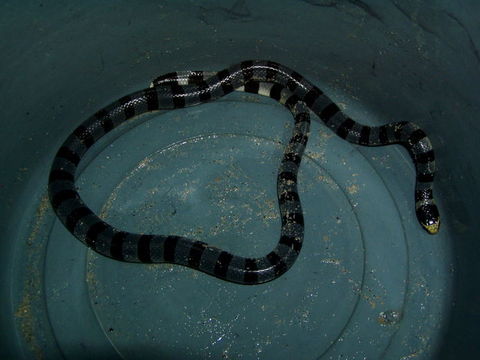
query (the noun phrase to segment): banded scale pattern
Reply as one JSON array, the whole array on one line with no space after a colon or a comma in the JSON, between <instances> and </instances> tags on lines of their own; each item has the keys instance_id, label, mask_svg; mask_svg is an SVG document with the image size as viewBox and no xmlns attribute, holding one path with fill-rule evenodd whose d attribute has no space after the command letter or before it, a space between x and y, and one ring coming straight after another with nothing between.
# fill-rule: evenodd
<instances>
[{"instance_id":1,"label":"banded scale pattern","mask_svg":"<svg viewBox=\"0 0 480 360\"><path fill-rule=\"evenodd\" d=\"M99 254L121 261L147 263L173 263L190 267L228 281L243 284L258 284L273 280L287 271L294 263L301 249L304 235L304 222L302 209L297 187L297 174L308 139L310 116L308 108L286 88L282 88L279 102L285 105L293 114L295 122L291 138L285 148L283 158L280 164L277 177L277 193L281 222L280 238L275 248L263 258L246 258L234 255L200 241L179 236L169 235L136 234L117 229L101 219L83 202L75 187L75 179L77 167L87 150L98 140L124 121L147 111L193 105L192 99L173 98L174 96L198 91L199 86L181 86L174 81L152 89L148 89L123 98L100 111L74 130L58 151L52 166L49 179L49 195L52 206L58 217L69 231L82 242ZM255 88L260 93L260 84L247 77L240 81L252 92ZM220 94L222 96L234 91L233 87L227 83ZM198 103L213 99L199 94L196 96ZM170 97L170 104L165 100L166 96Z\"/></svg>"},{"instance_id":2,"label":"banded scale pattern","mask_svg":"<svg viewBox=\"0 0 480 360\"><path fill-rule=\"evenodd\" d=\"M340 137L354 144L365 146L381 146L399 144L406 148L416 168L415 201L415 210L417 218L422 227L430 234L435 234L439 231L440 223L440 215L433 196L433 182L436 169L434 151L430 140L424 131L414 123L405 121L392 123L375 127L361 125L342 113L337 105L317 87L296 72L280 64L270 61L246 61L220 73L213 72L191 71L173 72L159 77L152 82L152 87L167 83L176 83L180 85L195 84L206 90L213 79L217 79L219 74L234 74L238 67L242 68L246 74L259 81L260 85L266 89L263 94L278 100L281 89L287 88L300 99L322 120L324 124ZM248 87L236 89L238 90L249 91ZM252 92L256 92L255 87Z\"/></svg>"},{"instance_id":3,"label":"banded scale pattern","mask_svg":"<svg viewBox=\"0 0 480 360\"><path fill-rule=\"evenodd\" d=\"M167 74L155 80L152 87L125 96L99 111L76 128L65 141L54 158L49 177L49 196L53 209L66 228L78 239L98 253L121 261L147 263L160 263L165 262L188 266L225 280L242 284L257 284L273 280L288 270L297 258L303 242L304 224L300 200L297 189L297 175L302 156L307 143L310 121L309 108L331 129L340 137L359 145L374 146L401 144L407 148L416 166L417 176L415 196L417 217L426 230L432 234L438 232L439 222L438 210L433 199L432 185L435 168L433 149L426 134L414 124L409 122L400 122L377 127L368 127L357 123L343 114L340 110L323 92L294 71L272 61L244 61L221 71L206 73L199 71ZM147 112L191 106L215 100L236 90L251 92L271 97L289 108L295 119L293 134L284 152L277 178L277 194L282 222L280 238L276 247L266 256L259 258L245 258L234 255L200 241L173 235L136 234L117 229L99 218L82 200L75 187L75 178L78 165L89 148L116 127L134 117Z\"/></svg>"}]
</instances>

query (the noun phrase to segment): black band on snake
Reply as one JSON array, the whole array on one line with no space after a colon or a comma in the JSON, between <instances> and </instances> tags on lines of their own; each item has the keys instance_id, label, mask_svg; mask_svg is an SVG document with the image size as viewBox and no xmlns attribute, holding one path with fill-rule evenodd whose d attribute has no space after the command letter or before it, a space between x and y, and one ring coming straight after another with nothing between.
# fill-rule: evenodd
<instances>
[{"instance_id":1,"label":"black band on snake","mask_svg":"<svg viewBox=\"0 0 480 360\"><path fill-rule=\"evenodd\" d=\"M301 249L304 232L303 214L297 188L297 174L307 141L310 123L309 109L340 137L352 143L368 146L400 144L407 149L416 167L415 207L418 220L428 233L435 234L439 229L439 213L433 198L432 186L435 169L434 154L430 140L418 126L410 122L398 122L376 127L363 126L346 116L323 92L297 73L282 65L269 61L245 61L218 72L191 71L166 74L156 79L151 87L126 96L99 111L76 128L63 144L55 156L48 183L50 201L55 212L67 229L82 242L100 254L121 261L145 263L173 263L190 267L228 281L243 284L258 284L273 280L287 271L294 263ZM295 124L292 135L285 149L277 177L277 195L281 217L281 233L277 246L264 257L256 258L239 257L200 241L174 235L135 234L117 229L99 218L82 200L75 186L76 170L82 158L93 144L120 124L143 113L164 109L173 109L191 106L215 100L234 91L244 91L268 96L285 105L293 113Z\"/></svg>"}]
</instances>

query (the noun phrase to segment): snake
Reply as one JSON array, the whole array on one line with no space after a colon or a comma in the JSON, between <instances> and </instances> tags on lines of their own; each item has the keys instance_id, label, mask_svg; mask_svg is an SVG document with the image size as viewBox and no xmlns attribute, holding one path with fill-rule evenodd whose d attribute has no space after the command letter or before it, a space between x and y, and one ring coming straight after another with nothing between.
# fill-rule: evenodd
<instances>
[{"instance_id":1,"label":"snake","mask_svg":"<svg viewBox=\"0 0 480 360\"><path fill-rule=\"evenodd\" d=\"M432 144L425 132L413 122L403 121L377 126L365 126L351 119L321 90L298 73L281 64L267 60L248 60L233 65L220 71L188 71L172 72L156 78L149 87L121 98L100 110L80 124L67 138L60 147L53 160L48 181L48 195L54 212L69 232L87 246L99 254L120 261L139 263L171 263L186 266L226 281L246 285L261 284L278 278L292 267L301 250L304 236L304 218L297 183L298 170L309 138L311 111L339 137L351 143L366 146L379 146L399 144L406 148L415 166L416 175L415 188L415 210L418 221L429 234L435 234L439 231L440 217L433 195L433 180L435 172L435 159ZM144 113L188 107L216 100L235 91L241 91L270 97L289 109L294 119L292 134L285 148L277 175L277 198L281 217L281 228L279 240L274 249L264 256L254 258L238 256L202 241L181 236L135 233L118 229L100 218L85 204L77 190L75 183L79 163L91 147L101 138L123 123Z\"/></svg>"}]
</instances>

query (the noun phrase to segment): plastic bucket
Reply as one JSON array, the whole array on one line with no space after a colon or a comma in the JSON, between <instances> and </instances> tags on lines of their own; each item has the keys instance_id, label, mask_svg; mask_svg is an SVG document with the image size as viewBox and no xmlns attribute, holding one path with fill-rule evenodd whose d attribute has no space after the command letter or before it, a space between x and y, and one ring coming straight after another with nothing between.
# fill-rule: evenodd
<instances>
[{"instance_id":1,"label":"plastic bucket","mask_svg":"<svg viewBox=\"0 0 480 360\"><path fill-rule=\"evenodd\" d=\"M479 31L475 21L479 4L360 1L237 1L105 3L89 2L8 2L1 4L1 88L0 253L2 358L75 359L91 358L228 359L391 359L474 358L480 356L476 334L479 322L478 260L476 205L480 195L475 180L480 176L478 162ZM372 126L400 120L416 121L429 135L435 148L438 171L434 191L443 218L440 234L428 236L416 222L413 197L414 169L406 151L397 146L374 148L354 146L339 138L315 120L298 180L306 219L305 243L298 261L285 275L267 284L252 286L235 285L177 265L144 265L120 263L94 254L67 232L54 215L45 192L52 157L68 134L90 115L112 101L147 86L156 76L176 70L219 70L246 59L274 60L296 70L325 91L351 118ZM267 253L278 240L279 219L275 191L276 171L293 122L290 113L270 99L235 92L213 103L149 115L131 121L89 152L77 183L89 206L120 228L149 233L168 233L193 237L248 257Z\"/></svg>"}]
</instances>

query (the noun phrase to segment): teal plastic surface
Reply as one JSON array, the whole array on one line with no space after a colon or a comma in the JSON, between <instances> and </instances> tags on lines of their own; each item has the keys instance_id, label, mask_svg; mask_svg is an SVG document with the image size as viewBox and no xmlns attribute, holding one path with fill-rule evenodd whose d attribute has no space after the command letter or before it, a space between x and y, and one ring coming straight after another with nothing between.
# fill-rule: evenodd
<instances>
[{"instance_id":1,"label":"teal plastic surface","mask_svg":"<svg viewBox=\"0 0 480 360\"><path fill-rule=\"evenodd\" d=\"M429 5L421 1L259 1L228 1L112 2L4 1L0 6L1 94L0 171L0 270L1 359L451 359L480 357L476 334L479 329L479 276L476 210L480 195L475 181L480 177L478 162L479 29L476 20L480 3L439 1ZM430 236L418 225L414 210L414 168L407 153L398 146L375 148L358 147L341 140L314 118L310 139L299 173L299 189L305 214L306 233L303 250L293 268L277 280L258 286L234 285L178 265L141 265L116 262L89 251L56 220L46 194L48 171L55 152L69 133L93 112L126 94L147 87L156 76L176 70L219 70L246 59L270 59L291 67L323 89L351 117L368 126L403 120L416 122L431 136L439 169L434 190L443 221L439 235ZM184 235L205 241L242 256L262 256L278 241L280 222L276 200L276 172L293 123L290 113L272 99L237 92L210 104L142 116L117 129L88 152L77 181L82 196L94 210L117 227L136 232Z\"/></svg>"}]
</instances>

